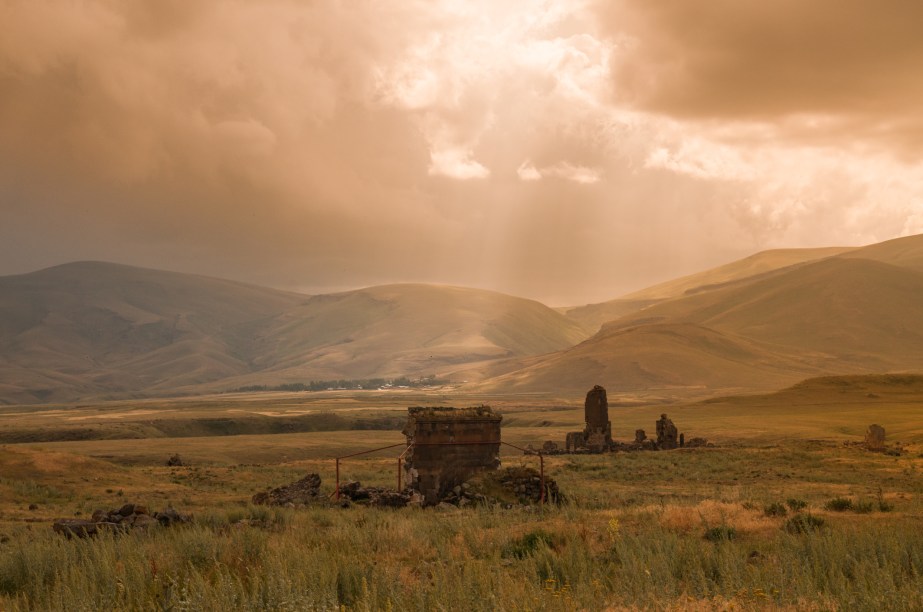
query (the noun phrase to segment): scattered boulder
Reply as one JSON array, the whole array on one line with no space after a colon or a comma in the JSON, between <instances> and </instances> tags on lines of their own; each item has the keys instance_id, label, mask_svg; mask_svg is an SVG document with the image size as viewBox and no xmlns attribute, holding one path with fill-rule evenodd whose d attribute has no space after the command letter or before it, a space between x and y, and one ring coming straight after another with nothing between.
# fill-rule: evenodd
<instances>
[{"instance_id":1,"label":"scattered boulder","mask_svg":"<svg viewBox=\"0 0 923 612\"><path fill-rule=\"evenodd\" d=\"M404 507L411 503L419 495L408 488L401 492L380 487L363 487L359 481L353 481L340 486L340 499L363 505L383 507Z\"/></svg>"},{"instance_id":2,"label":"scattered boulder","mask_svg":"<svg viewBox=\"0 0 923 612\"><path fill-rule=\"evenodd\" d=\"M178 453L173 455L167 460L166 465L172 467L181 467L185 465L180 455Z\"/></svg>"},{"instance_id":3,"label":"scattered boulder","mask_svg":"<svg viewBox=\"0 0 923 612\"><path fill-rule=\"evenodd\" d=\"M506 493L505 497L514 499L523 504L529 504L540 503L542 496L542 479L538 471L530 467L508 467L488 476L484 485L489 489L491 484L497 485ZM545 475L544 480L544 503L559 503L564 500L555 480ZM482 495L483 500L489 503L499 501ZM477 494L472 489L473 496Z\"/></svg>"},{"instance_id":4,"label":"scattered boulder","mask_svg":"<svg viewBox=\"0 0 923 612\"><path fill-rule=\"evenodd\" d=\"M635 433L635 443L639 445L644 442L647 438L645 430L641 429L637 429Z\"/></svg>"},{"instance_id":5,"label":"scattered boulder","mask_svg":"<svg viewBox=\"0 0 923 612\"><path fill-rule=\"evenodd\" d=\"M559 450L559 445L555 442L551 440L548 440L543 443L542 447L542 451L547 453L548 452L553 452Z\"/></svg>"},{"instance_id":6,"label":"scattered boulder","mask_svg":"<svg viewBox=\"0 0 923 612\"><path fill-rule=\"evenodd\" d=\"M125 532L136 529L144 530L155 525L170 526L191 523L192 517L169 507L162 512L156 512L151 515L145 506L138 504L126 504L119 508L110 510L96 509L89 520L81 519L58 519L53 524L53 530L65 536L69 539L75 537L82 538L94 536L105 530L116 532Z\"/></svg>"},{"instance_id":7,"label":"scattered boulder","mask_svg":"<svg viewBox=\"0 0 923 612\"><path fill-rule=\"evenodd\" d=\"M697 448L701 447L712 446L705 438L699 437L694 437L685 442L685 448Z\"/></svg>"},{"instance_id":8,"label":"scattered boulder","mask_svg":"<svg viewBox=\"0 0 923 612\"><path fill-rule=\"evenodd\" d=\"M284 506L288 504L299 505L305 505L318 499L320 492L321 480L319 474L311 473L296 482L263 492L255 494L252 498L252 503L257 505Z\"/></svg>"},{"instance_id":9,"label":"scattered boulder","mask_svg":"<svg viewBox=\"0 0 923 612\"><path fill-rule=\"evenodd\" d=\"M885 450L885 430L881 425L873 424L868 427L865 437L864 443L867 450L881 452Z\"/></svg>"},{"instance_id":10,"label":"scattered boulder","mask_svg":"<svg viewBox=\"0 0 923 612\"><path fill-rule=\"evenodd\" d=\"M61 534L70 539L74 537L83 538L97 535L98 531L98 523L92 520L76 519L59 519L54 522L53 527L54 532Z\"/></svg>"}]
</instances>

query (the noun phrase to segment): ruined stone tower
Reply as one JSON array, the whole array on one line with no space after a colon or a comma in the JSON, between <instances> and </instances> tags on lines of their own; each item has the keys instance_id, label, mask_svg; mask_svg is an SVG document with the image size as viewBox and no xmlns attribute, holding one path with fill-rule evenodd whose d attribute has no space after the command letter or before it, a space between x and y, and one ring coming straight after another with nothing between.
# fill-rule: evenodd
<instances>
[{"instance_id":1,"label":"ruined stone tower","mask_svg":"<svg viewBox=\"0 0 923 612\"><path fill-rule=\"evenodd\" d=\"M405 456L405 467L408 483L423 495L426 503L434 504L447 492L480 471L497 469L499 465L501 416L494 413L488 405L469 408L435 407L408 407L408 420L403 432L406 436L408 447L412 446Z\"/></svg>"},{"instance_id":2,"label":"ruined stone tower","mask_svg":"<svg viewBox=\"0 0 923 612\"><path fill-rule=\"evenodd\" d=\"M602 386L596 385L586 394L585 405L585 419L584 442L587 448L597 451L601 451L610 446L612 442L611 425L608 415L608 404L606 391Z\"/></svg>"}]
</instances>

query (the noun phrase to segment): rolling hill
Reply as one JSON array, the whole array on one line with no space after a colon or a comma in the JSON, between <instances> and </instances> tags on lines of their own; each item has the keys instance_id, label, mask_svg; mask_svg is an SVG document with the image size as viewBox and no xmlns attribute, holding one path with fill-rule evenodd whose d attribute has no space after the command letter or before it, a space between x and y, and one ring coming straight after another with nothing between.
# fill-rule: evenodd
<instances>
[{"instance_id":1,"label":"rolling hill","mask_svg":"<svg viewBox=\"0 0 923 612\"><path fill-rule=\"evenodd\" d=\"M702 385L716 391L732 385L754 390L776 388L818 374L850 374L923 369L923 269L923 236L913 236L759 272L748 277L734 278L657 302L613 320L585 342L554 354L491 366L493 375L481 385L487 389L514 388L531 391L579 389L595 383L619 391Z\"/></svg>"},{"instance_id":2,"label":"rolling hill","mask_svg":"<svg viewBox=\"0 0 923 612\"><path fill-rule=\"evenodd\" d=\"M372 288L331 295L307 296L204 277L97 262L79 262L27 274L0 278L0 403L20 403L222 390L242 385L326 379L409 375L444 374L461 364L554 351L571 346L587 336L577 324L537 302L486 291L441 286L401 285Z\"/></svg>"},{"instance_id":3,"label":"rolling hill","mask_svg":"<svg viewBox=\"0 0 923 612\"><path fill-rule=\"evenodd\" d=\"M638 311L665 300L711 290L727 284L783 268L855 251L853 247L827 247L825 248L783 249L767 250L721 266L661 283L606 302L562 309L564 313L592 332L598 330L604 323Z\"/></svg>"}]
</instances>

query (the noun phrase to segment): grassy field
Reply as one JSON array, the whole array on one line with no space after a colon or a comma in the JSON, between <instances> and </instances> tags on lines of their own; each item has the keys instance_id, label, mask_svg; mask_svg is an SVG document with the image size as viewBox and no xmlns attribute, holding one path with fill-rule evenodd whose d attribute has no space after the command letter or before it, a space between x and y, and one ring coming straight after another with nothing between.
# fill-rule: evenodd
<instances>
[{"instance_id":1,"label":"grassy field","mask_svg":"<svg viewBox=\"0 0 923 612\"><path fill-rule=\"evenodd\" d=\"M0 609L161 609L165 610L440 609L568 610L573 609L788 609L911 610L923 608L923 385L918 378L863 377L819 380L772 395L728 398L680 406L614 406L609 409L615 437L627 441L638 427L652 432L655 419L665 410L687 436L709 437L716 447L659 452L548 456L544 466L570 500L560 507L396 510L320 505L302 510L257 508L248 502L253 493L318 472L326 494L334 490L333 456L402 441L399 431L364 429L167 437L150 421L175 421L194 431L201 419L287 418L311 412L340 415L351 428L355 416L397 416L407 405L492 403L504 412L503 440L521 444L558 440L582 424L581 402L523 396L500 398L373 394L282 394L87 406L10 407L0 411L0 431L50 431L74 422L108 431L152 432L151 437L29 442L0 445ZM67 540L51 532L53 518L83 516L130 501L158 509L171 505L196 517L194 526L88 540ZM373 485L394 486L396 450L343 462L342 477ZM872 421L886 426L890 443L904 447L900 456L866 452L856 445ZM504 449L504 465L537 465L537 459ZM171 454L180 453L189 466L165 467Z\"/></svg>"}]
</instances>

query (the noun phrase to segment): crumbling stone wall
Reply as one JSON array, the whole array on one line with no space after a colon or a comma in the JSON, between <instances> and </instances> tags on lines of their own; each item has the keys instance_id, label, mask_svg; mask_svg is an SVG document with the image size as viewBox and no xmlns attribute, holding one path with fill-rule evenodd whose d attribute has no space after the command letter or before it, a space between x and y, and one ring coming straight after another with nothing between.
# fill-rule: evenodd
<instances>
[{"instance_id":1,"label":"crumbling stone wall","mask_svg":"<svg viewBox=\"0 0 923 612\"><path fill-rule=\"evenodd\" d=\"M608 415L608 404L606 391L601 385L596 385L586 394L585 405L585 418L584 443L587 448L596 451L603 451L612 444L611 425Z\"/></svg>"},{"instance_id":2,"label":"crumbling stone wall","mask_svg":"<svg viewBox=\"0 0 923 612\"><path fill-rule=\"evenodd\" d=\"M873 424L868 427L865 437L865 446L868 450L875 451L883 451L885 448L885 442L886 436L885 429L881 426L877 424Z\"/></svg>"},{"instance_id":3,"label":"crumbling stone wall","mask_svg":"<svg viewBox=\"0 0 923 612\"><path fill-rule=\"evenodd\" d=\"M405 467L408 483L423 494L425 503L437 503L442 496L478 472L497 469L499 464L501 416L494 413L489 406L479 406L471 408L433 407L409 407L408 420L404 430L408 445L412 447L405 456Z\"/></svg>"},{"instance_id":4,"label":"crumbling stone wall","mask_svg":"<svg viewBox=\"0 0 923 612\"><path fill-rule=\"evenodd\" d=\"M657 443L657 447L662 450L670 450L678 447L678 434L677 429L673 423L666 414L662 414L660 420L656 421Z\"/></svg>"}]
</instances>

